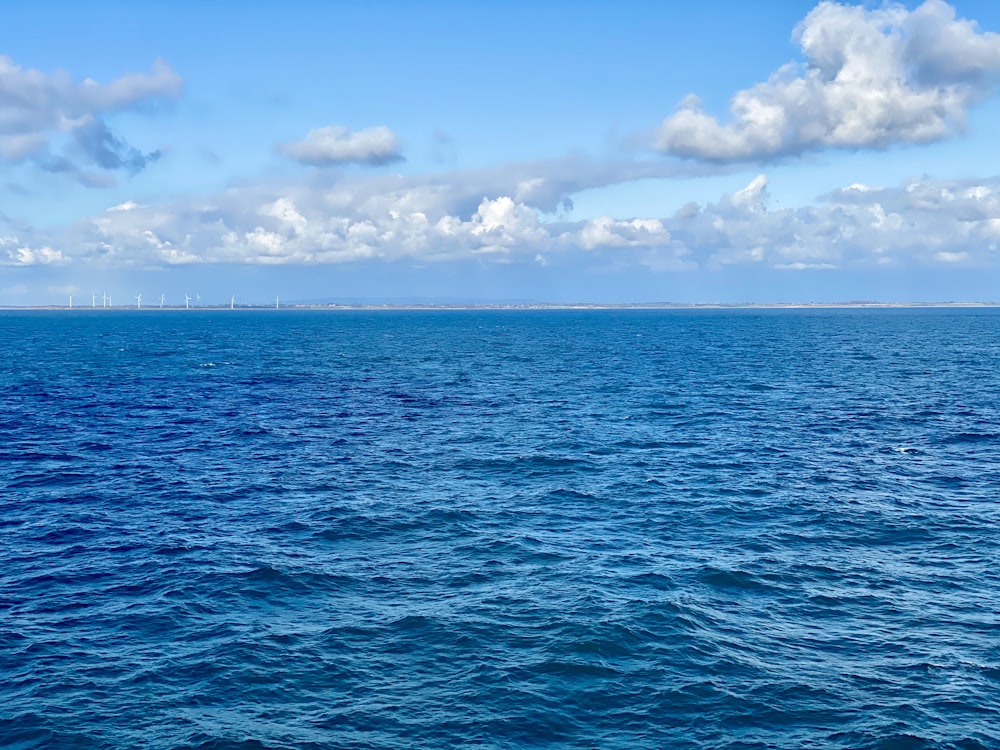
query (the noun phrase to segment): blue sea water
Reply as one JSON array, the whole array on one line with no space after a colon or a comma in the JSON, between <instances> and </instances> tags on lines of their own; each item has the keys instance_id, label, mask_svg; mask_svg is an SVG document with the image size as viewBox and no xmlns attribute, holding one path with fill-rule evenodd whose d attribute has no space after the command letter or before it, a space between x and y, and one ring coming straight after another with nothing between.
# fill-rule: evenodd
<instances>
[{"instance_id":1,"label":"blue sea water","mask_svg":"<svg viewBox=\"0 0 1000 750\"><path fill-rule=\"evenodd\" d=\"M0 313L0 743L4 748L1000 748L1000 310L850 310L530 311L81 311Z\"/></svg>"}]
</instances>

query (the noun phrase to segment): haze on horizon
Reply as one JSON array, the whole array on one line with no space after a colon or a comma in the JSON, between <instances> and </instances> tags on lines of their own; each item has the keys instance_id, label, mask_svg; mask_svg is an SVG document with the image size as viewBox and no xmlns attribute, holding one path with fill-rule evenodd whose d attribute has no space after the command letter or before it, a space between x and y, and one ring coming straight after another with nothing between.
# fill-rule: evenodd
<instances>
[{"instance_id":1,"label":"haze on horizon","mask_svg":"<svg viewBox=\"0 0 1000 750\"><path fill-rule=\"evenodd\" d=\"M213 303L324 299L597 302L979 301L1000 299L1000 159L992 139L1000 129L1000 6L986 1L885 3L789 2L772 7L717 2L688 7L558 2L481 7L442 0L429 4L221 3L204 9L157 2L126 8L105 0L85 6L52 1L5 10L0 53L0 306L65 304L69 294L89 304L93 295L183 304L184 294Z\"/></svg>"}]
</instances>

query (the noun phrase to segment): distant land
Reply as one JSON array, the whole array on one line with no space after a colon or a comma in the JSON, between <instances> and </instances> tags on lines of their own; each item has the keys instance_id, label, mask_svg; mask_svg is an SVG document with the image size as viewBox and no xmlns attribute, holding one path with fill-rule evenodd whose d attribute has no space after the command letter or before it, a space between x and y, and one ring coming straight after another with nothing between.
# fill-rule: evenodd
<instances>
[{"instance_id":1,"label":"distant land","mask_svg":"<svg viewBox=\"0 0 1000 750\"><path fill-rule=\"evenodd\" d=\"M69 305L1 306L0 311L44 311L48 310L85 311L136 311L140 312L218 310L453 310L615 310L668 309L672 310L695 309L809 309L874 308L977 308L1000 307L1000 301L957 302L953 301L923 302L888 302L856 300L837 302L732 302L681 303L663 302L637 303L596 303L492 302L475 303L469 302L329 302L314 301L281 303L277 306L273 303L200 305L188 307L181 305L152 305L139 308L134 305L101 306Z\"/></svg>"}]
</instances>

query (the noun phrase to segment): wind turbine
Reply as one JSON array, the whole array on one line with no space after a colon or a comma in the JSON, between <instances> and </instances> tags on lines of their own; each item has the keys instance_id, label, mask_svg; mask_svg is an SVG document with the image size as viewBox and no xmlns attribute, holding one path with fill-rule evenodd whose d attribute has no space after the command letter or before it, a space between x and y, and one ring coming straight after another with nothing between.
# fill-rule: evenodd
<instances>
[{"instance_id":1,"label":"wind turbine","mask_svg":"<svg viewBox=\"0 0 1000 750\"><path fill-rule=\"evenodd\" d=\"M191 299L189 295L186 294L184 295L185 299L185 309L190 309L190 303Z\"/></svg>"},{"instance_id":2,"label":"wind turbine","mask_svg":"<svg viewBox=\"0 0 1000 750\"><path fill-rule=\"evenodd\" d=\"M92 308L96 308L96 294L92 294Z\"/></svg>"},{"instance_id":3,"label":"wind turbine","mask_svg":"<svg viewBox=\"0 0 1000 750\"><path fill-rule=\"evenodd\" d=\"M201 298L199 293L197 291L195 296L196 302L196 306L200 304Z\"/></svg>"},{"instance_id":4,"label":"wind turbine","mask_svg":"<svg viewBox=\"0 0 1000 750\"><path fill-rule=\"evenodd\" d=\"M72 309L73 305L73 295L69 295L69 309Z\"/></svg>"},{"instance_id":5,"label":"wind turbine","mask_svg":"<svg viewBox=\"0 0 1000 750\"><path fill-rule=\"evenodd\" d=\"M275 309L279 309L279 298L276 294L275 303Z\"/></svg>"},{"instance_id":6,"label":"wind turbine","mask_svg":"<svg viewBox=\"0 0 1000 750\"><path fill-rule=\"evenodd\" d=\"M113 305L111 295L108 295L107 302L108 300L108 306L109 308L113 307Z\"/></svg>"},{"instance_id":7,"label":"wind turbine","mask_svg":"<svg viewBox=\"0 0 1000 750\"><path fill-rule=\"evenodd\" d=\"M141 309L141 305L142 297L141 293L136 296L137 305L137 309Z\"/></svg>"},{"instance_id":8,"label":"wind turbine","mask_svg":"<svg viewBox=\"0 0 1000 750\"><path fill-rule=\"evenodd\" d=\"M233 310L234 310L235 300L235 295L231 296L230 309Z\"/></svg>"},{"instance_id":9,"label":"wind turbine","mask_svg":"<svg viewBox=\"0 0 1000 750\"><path fill-rule=\"evenodd\" d=\"M165 296L166 295L161 293L160 302L160 308L162 309L164 305Z\"/></svg>"},{"instance_id":10,"label":"wind turbine","mask_svg":"<svg viewBox=\"0 0 1000 750\"><path fill-rule=\"evenodd\" d=\"M106 292L105 291L102 295L102 308L106 308L108 305L108 296Z\"/></svg>"}]
</instances>

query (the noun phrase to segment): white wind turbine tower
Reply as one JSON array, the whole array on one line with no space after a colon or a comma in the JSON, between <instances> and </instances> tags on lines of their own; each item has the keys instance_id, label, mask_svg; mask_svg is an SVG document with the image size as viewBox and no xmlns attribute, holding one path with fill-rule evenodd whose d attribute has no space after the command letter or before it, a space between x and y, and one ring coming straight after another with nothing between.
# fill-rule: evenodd
<instances>
[{"instance_id":1,"label":"white wind turbine tower","mask_svg":"<svg viewBox=\"0 0 1000 750\"><path fill-rule=\"evenodd\" d=\"M161 293L160 302L160 308L162 309L164 305L165 296L166 295Z\"/></svg>"},{"instance_id":2,"label":"white wind turbine tower","mask_svg":"<svg viewBox=\"0 0 1000 750\"><path fill-rule=\"evenodd\" d=\"M141 309L141 305L142 297L141 293L136 296L137 305L137 309Z\"/></svg>"},{"instance_id":3,"label":"white wind turbine tower","mask_svg":"<svg viewBox=\"0 0 1000 750\"><path fill-rule=\"evenodd\" d=\"M96 294L93 294L92 292L92 308L96 308Z\"/></svg>"},{"instance_id":4,"label":"white wind turbine tower","mask_svg":"<svg viewBox=\"0 0 1000 750\"><path fill-rule=\"evenodd\" d=\"M275 305L275 309L279 309L279 298L276 294Z\"/></svg>"},{"instance_id":5,"label":"white wind turbine tower","mask_svg":"<svg viewBox=\"0 0 1000 750\"><path fill-rule=\"evenodd\" d=\"M106 308L108 305L108 296L106 292L105 291L102 295L102 308Z\"/></svg>"},{"instance_id":6,"label":"white wind turbine tower","mask_svg":"<svg viewBox=\"0 0 1000 750\"><path fill-rule=\"evenodd\" d=\"M235 300L235 296L233 295L231 296L230 309L234 311Z\"/></svg>"},{"instance_id":7,"label":"white wind turbine tower","mask_svg":"<svg viewBox=\"0 0 1000 750\"><path fill-rule=\"evenodd\" d=\"M190 309L190 305L191 297L186 294L184 295L185 299L185 309Z\"/></svg>"},{"instance_id":8,"label":"white wind turbine tower","mask_svg":"<svg viewBox=\"0 0 1000 750\"><path fill-rule=\"evenodd\" d=\"M199 305L201 300L200 293L196 292L195 298L196 302L196 306Z\"/></svg>"},{"instance_id":9,"label":"white wind turbine tower","mask_svg":"<svg viewBox=\"0 0 1000 750\"><path fill-rule=\"evenodd\" d=\"M69 309L72 309L73 307L73 295L69 295Z\"/></svg>"}]
</instances>

